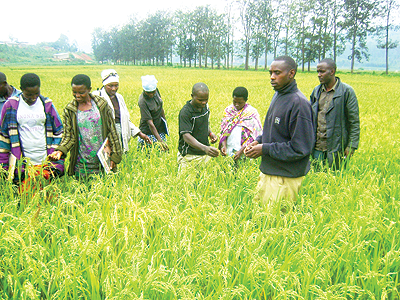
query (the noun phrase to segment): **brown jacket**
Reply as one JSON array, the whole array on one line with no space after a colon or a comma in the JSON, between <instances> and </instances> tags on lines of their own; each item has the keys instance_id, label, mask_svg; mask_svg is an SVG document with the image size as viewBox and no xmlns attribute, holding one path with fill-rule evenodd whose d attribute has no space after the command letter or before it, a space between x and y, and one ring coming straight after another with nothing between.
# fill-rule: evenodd
<instances>
[{"instance_id":1,"label":"brown jacket","mask_svg":"<svg viewBox=\"0 0 400 300\"><path fill-rule=\"evenodd\" d=\"M72 100L65 108L63 114L64 133L63 138L57 150L61 151L66 156L69 151L71 152L68 170L68 175L75 175L75 166L77 162L77 158L79 149L79 131L77 121L78 104L76 100ZM98 107L102 120L102 136L103 140L108 137L110 144L112 153L111 154L111 160L117 164L122 160L122 149L118 135L115 126L115 121L111 109L104 98L90 94L91 97Z\"/></svg>"}]
</instances>

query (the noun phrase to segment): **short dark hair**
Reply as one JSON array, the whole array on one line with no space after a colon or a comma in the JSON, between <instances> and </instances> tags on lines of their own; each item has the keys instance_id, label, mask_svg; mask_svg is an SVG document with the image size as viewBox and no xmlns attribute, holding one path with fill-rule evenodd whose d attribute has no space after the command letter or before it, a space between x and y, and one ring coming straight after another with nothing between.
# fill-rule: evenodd
<instances>
[{"instance_id":1,"label":"short dark hair","mask_svg":"<svg viewBox=\"0 0 400 300\"><path fill-rule=\"evenodd\" d=\"M198 83L197 83L193 86L192 91L192 95L194 95L198 93L199 92L206 92L208 93L209 91L208 86L204 83L200 82Z\"/></svg>"},{"instance_id":2,"label":"short dark hair","mask_svg":"<svg viewBox=\"0 0 400 300\"><path fill-rule=\"evenodd\" d=\"M7 80L6 75L2 72L0 72L0 83L7 82Z\"/></svg>"},{"instance_id":3,"label":"short dark hair","mask_svg":"<svg viewBox=\"0 0 400 300\"><path fill-rule=\"evenodd\" d=\"M248 96L248 90L244 87L243 87L240 86L235 88L232 94L232 97L243 97L247 102Z\"/></svg>"},{"instance_id":4,"label":"short dark hair","mask_svg":"<svg viewBox=\"0 0 400 300\"><path fill-rule=\"evenodd\" d=\"M89 90L91 87L91 81L90 77L84 74L78 74L73 77L71 82L71 86L74 85L85 85Z\"/></svg>"},{"instance_id":5,"label":"short dark hair","mask_svg":"<svg viewBox=\"0 0 400 300\"><path fill-rule=\"evenodd\" d=\"M33 73L27 73L22 76L20 80L20 87L21 89L25 89L29 87L36 87L36 86L40 87L40 83L41 84L39 76Z\"/></svg>"},{"instance_id":6,"label":"short dark hair","mask_svg":"<svg viewBox=\"0 0 400 300\"><path fill-rule=\"evenodd\" d=\"M334 69L335 73L336 72L336 68L337 68L335 61L329 58L326 58L322 60L318 63L325 63L327 64L329 68Z\"/></svg>"},{"instance_id":7,"label":"short dark hair","mask_svg":"<svg viewBox=\"0 0 400 300\"><path fill-rule=\"evenodd\" d=\"M294 60L294 59L288 56L284 55L285 56L280 56L274 59L274 61L284 61L289 68L288 71L292 69L296 70L295 71L296 74L297 72L297 64Z\"/></svg>"}]
</instances>

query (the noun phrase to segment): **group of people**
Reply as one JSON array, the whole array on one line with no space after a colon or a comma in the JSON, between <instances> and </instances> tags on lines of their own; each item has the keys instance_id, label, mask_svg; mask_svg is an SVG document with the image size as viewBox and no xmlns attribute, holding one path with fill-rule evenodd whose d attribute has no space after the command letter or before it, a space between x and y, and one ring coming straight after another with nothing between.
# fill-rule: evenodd
<instances>
[{"instance_id":1,"label":"group of people","mask_svg":"<svg viewBox=\"0 0 400 300\"><path fill-rule=\"evenodd\" d=\"M209 145L219 140L209 127L209 110L207 105L209 97L208 87L203 83L194 84L192 91L192 99L185 104L179 115L179 144L178 163L180 169L192 164L199 164L219 155L230 155L237 161L243 157L254 158L262 157L256 197L268 208L281 199L295 201L303 180L310 168L310 156L317 166L322 162L335 169L341 169L358 147L360 131L358 102L354 90L335 76L336 72L336 63L330 59L322 59L316 67L320 84L313 90L309 102L298 88L295 78L297 71L297 63L290 56L280 56L273 61L270 68L271 85L275 91L262 128L257 110L247 103L248 92L244 87L238 87L233 92L233 104L226 108L222 119L219 149Z\"/></svg>"},{"instance_id":2,"label":"group of people","mask_svg":"<svg viewBox=\"0 0 400 300\"><path fill-rule=\"evenodd\" d=\"M262 128L260 117L256 109L248 103L248 90L243 87L236 87L232 94L232 104L225 109L219 136L211 131L209 121L210 111L208 106L209 90L205 83L197 83L193 86L191 96L179 113L179 142L177 160L180 171L191 165L198 166L219 155L230 156L236 161L261 157L260 174L257 188L260 201L268 207L278 199L287 198L295 201L303 179L310 169L310 157L316 161L326 161L330 167L339 168L354 152L358 147L360 129L358 103L353 89L335 76L336 64L331 58L320 61L317 66L318 77L321 84L315 88L309 102L298 88L295 79L298 64L289 56L280 56L273 61L270 68L271 85L275 91ZM138 100L141 116L139 128L131 122L129 112L122 95L118 93L119 76L115 70L109 69L101 72L103 87L91 93L91 80L87 75L81 74L74 76L71 82L73 99L64 109L62 122L51 100L40 93L40 79L36 74L30 73L23 75L20 82L20 91L8 84L5 74L0 72L0 103L1 107L0 164L21 188L27 183L32 174L25 171L27 165L34 167L34 176L41 176L47 180L64 175L64 159L70 153L68 175L84 178L104 171L97 153L106 140L110 149L110 168L115 170L124 153L129 150L130 137L138 137L138 149L157 144L163 152L169 150L166 137L169 133L162 100L155 75L142 76L143 91ZM219 141L218 148L209 145Z\"/></svg>"},{"instance_id":3,"label":"group of people","mask_svg":"<svg viewBox=\"0 0 400 300\"><path fill-rule=\"evenodd\" d=\"M64 176L64 163L66 156L70 153L69 165L67 174L75 176L81 180L103 171L104 167L98 156L99 149L107 142L109 148L110 168L115 171L117 164L121 161L123 153L129 151L129 141L131 137L139 137L139 145L150 144L159 140L163 145L163 149L167 148L165 143L166 125L162 126L161 118L165 116L161 97L157 89L157 81L153 75L142 76L143 91L139 99L142 117L139 129L130 120L129 112L123 97L117 92L119 87L119 76L115 70L110 69L101 72L103 87L99 90L91 93L91 80L87 75L79 74L73 77L71 83L73 98L64 109L62 121L51 99L43 96L40 91L41 82L39 76L33 73L27 73L20 78L20 91L9 85L5 74L0 72L1 117L0 122L0 163L4 171L2 177L7 177L18 186L20 192L25 191L29 188L37 188L38 178L50 181L54 178Z\"/></svg>"}]
</instances>

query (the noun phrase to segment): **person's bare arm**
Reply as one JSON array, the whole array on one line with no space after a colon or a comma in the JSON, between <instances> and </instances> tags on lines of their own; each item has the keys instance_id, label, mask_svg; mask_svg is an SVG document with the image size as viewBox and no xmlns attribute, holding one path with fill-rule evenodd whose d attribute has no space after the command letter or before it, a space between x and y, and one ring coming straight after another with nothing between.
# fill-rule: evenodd
<instances>
[{"instance_id":1,"label":"person's bare arm","mask_svg":"<svg viewBox=\"0 0 400 300\"><path fill-rule=\"evenodd\" d=\"M163 141L158 132L156 127L155 126L153 122L153 120L147 120L147 122L149 126L150 130L160 144L162 150L165 151L169 150L169 148L167 144Z\"/></svg>"},{"instance_id":2,"label":"person's bare arm","mask_svg":"<svg viewBox=\"0 0 400 300\"><path fill-rule=\"evenodd\" d=\"M199 142L189 133L184 133L183 136L184 141L192 147L205 152L208 155L212 157L217 157L219 154L219 150L216 148L211 146L207 146Z\"/></svg>"}]
</instances>

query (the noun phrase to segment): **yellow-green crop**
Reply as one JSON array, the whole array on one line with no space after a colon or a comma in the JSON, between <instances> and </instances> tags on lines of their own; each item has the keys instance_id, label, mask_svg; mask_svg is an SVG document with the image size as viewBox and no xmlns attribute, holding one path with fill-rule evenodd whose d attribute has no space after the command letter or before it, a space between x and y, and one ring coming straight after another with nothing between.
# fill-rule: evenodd
<instances>
[{"instance_id":1,"label":"yellow-green crop","mask_svg":"<svg viewBox=\"0 0 400 300\"><path fill-rule=\"evenodd\" d=\"M117 174L96 177L88 186L66 176L54 182L25 205L9 184L3 181L0 193L0 299L400 299L400 190L399 117L400 77L365 74L337 74L354 88L359 99L361 126L360 147L345 172L310 172L306 177L294 210L282 216L278 209L266 213L253 198L259 172L259 161L250 160L240 165L235 174L228 159L219 157L198 174L187 172L178 175L176 160L178 137L178 112L190 96L193 84L202 81L210 87L211 129L218 133L223 110L231 101L231 93L236 86L245 86L249 91L249 103L258 109L263 121L273 93L267 72L114 66L120 76L120 93L124 96L130 110L132 120L137 126L140 118L137 100L141 90L141 75L154 74L157 78L171 132L168 142L171 152L161 154L155 151L148 154L136 151L136 140L130 142L131 151L124 157ZM72 98L70 80L75 74L84 73L91 77L93 89L101 87L100 71L111 66L82 66L76 67L42 67L3 69L10 83L18 87L19 79L25 72L36 72L42 79L41 93L53 99L59 114ZM298 88L308 97L318 82L316 73L297 73ZM45 193L57 196L50 204Z\"/></svg>"}]
</instances>

